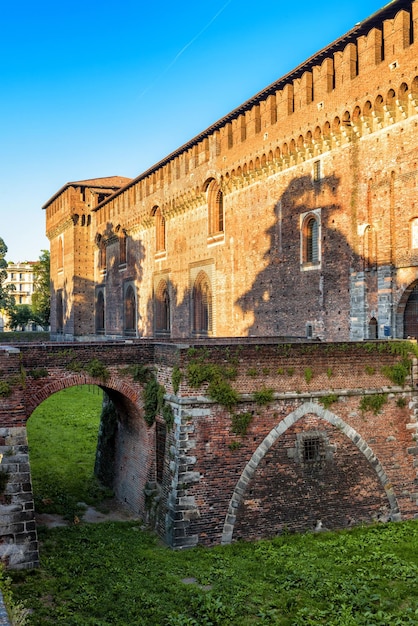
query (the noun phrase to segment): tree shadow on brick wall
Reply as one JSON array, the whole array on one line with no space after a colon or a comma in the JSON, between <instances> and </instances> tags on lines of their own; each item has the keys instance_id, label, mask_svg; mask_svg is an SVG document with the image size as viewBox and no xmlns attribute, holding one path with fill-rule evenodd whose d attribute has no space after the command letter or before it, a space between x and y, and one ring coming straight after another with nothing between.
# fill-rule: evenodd
<instances>
[{"instance_id":1,"label":"tree shadow on brick wall","mask_svg":"<svg viewBox=\"0 0 418 626\"><path fill-rule=\"evenodd\" d=\"M257 274L250 289L235 301L249 320L247 334L257 336L283 335L297 337L309 336L337 340L344 334L345 339L349 331L350 299L349 294L350 268L356 265L356 256L344 235L337 229L343 208L335 202L337 190L340 182L337 176L328 176L315 183L309 175L293 179L274 204L274 224L266 231L270 244L263 257L267 267ZM320 225L318 235L318 262L312 262L312 250L307 251L307 222L314 217Z\"/></svg>"}]
</instances>

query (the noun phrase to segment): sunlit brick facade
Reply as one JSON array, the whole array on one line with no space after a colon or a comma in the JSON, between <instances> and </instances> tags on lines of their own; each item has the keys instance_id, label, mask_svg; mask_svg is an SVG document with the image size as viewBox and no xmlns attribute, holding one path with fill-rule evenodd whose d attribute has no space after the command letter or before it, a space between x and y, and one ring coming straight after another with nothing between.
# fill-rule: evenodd
<instances>
[{"instance_id":1,"label":"sunlit brick facade","mask_svg":"<svg viewBox=\"0 0 418 626\"><path fill-rule=\"evenodd\" d=\"M45 204L47 233L51 243L52 307L51 323L53 336L78 339L135 337L276 336L309 337L331 341L418 335L418 222L417 190L418 72L418 1L395 0L131 181L120 176L67 184Z\"/></svg>"}]
</instances>

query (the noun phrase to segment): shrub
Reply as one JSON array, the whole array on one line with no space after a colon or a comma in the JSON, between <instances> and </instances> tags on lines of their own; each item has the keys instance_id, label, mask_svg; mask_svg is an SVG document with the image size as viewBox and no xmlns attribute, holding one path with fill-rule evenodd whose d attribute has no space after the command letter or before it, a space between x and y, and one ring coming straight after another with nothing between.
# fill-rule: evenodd
<instances>
[{"instance_id":1,"label":"shrub","mask_svg":"<svg viewBox=\"0 0 418 626\"><path fill-rule=\"evenodd\" d=\"M163 399L165 391L164 387L158 383L158 382L154 375L148 382L145 387L143 397L144 395L144 418L147 424L150 426L154 423L156 415L160 412L163 404Z\"/></svg>"},{"instance_id":2,"label":"shrub","mask_svg":"<svg viewBox=\"0 0 418 626\"><path fill-rule=\"evenodd\" d=\"M386 394L373 394L371 395L367 395L362 397L360 401L360 411L365 412L372 411L375 415L379 413L383 406L387 402L387 398Z\"/></svg>"},{"instance_id":3,"label":"shrub","mask_svg":"<svg viewBox=\"0 0 418 626\"><path fill-rule=\"evenodd\" d=\"M100 361L96 358L94 358L86 365L84 369L89 375L95 378L99 378L104 381L105 381L109 378L110 374L106 366Z\"/></svg>"},{"instance_id":4,"label":"shrub","mask_svg":"<svg viewBox=\"0 0 418 626\"><path fill-rule=\"evenodd\" d=\"M44 368L33 368L35 369L29 371L28 374L31 377L36 380L41 378L48 377L49 373L47 369L43 367Z\"/></svg>"},{"instance_id":5,"label":"shrub","mask_svg":"<svg viewBox=\"0 0 418 626\"><path fill-rule=\"evenodd\" d=\"M136 364L128 367L129 372L135 382L139 382L143 384L147 383L151 376L152 376L152 372L151 368L145 365Z\"/></svg>"},{"instance_id":6,"label":"shrub","mask_svg":"<svg viewBox=\"0 0 418 626\"><path fill-rule=\"evenodd\" d=\"M12 389L10 385L7 381L0 381L0 397L8 397L11 395L12 391Z\"/></svg>"},{"instance_id":7,"label":"shrub","mask_svg":"<svg viewBox=\"0 0 418 626\"><path fill-rule=\"evenodd\" d=\"M178 393L181 381L182 381L183 375L179 367L175 366L173 369L172 376L172 380L173 390L176 395Z\"/></svg>"},{"instance_id":8,"label":"shrub","mask_svg":"<svg viewBox=\"0 0 418 626\"><path fill-rule=\"evenodd\" d=\"M171 430L174 424L174 412L171 405L169 404L164 404L163 408L162 409L162 415L168 429L169 430Z\"/></svg>"},{"instance_id":9,"label":"shrub","mask_svg":"<svg viewBox=\"0 0 418 626\"><path fill-rule=\"evenodd\" d=\"M382 373L388 378L396 385L400 386L404 386L407 378L410 372L410 366L408 360L407 362L397 363L393 365L389 366L382 366Z\"/></svg>"},{"instance_id":10,"label":"shrub","mask_svg":"<svg viewBox=\"0 0 418 626\"><path fill-rule=\"evenodd\" d=\"M232 420L231 429L234 434L242 436L246 436L248 427L252 420L253 416L251 412L243 412L245 413L240 413L232 415Z\"/></svg>"},{"instance_id":11,"label":"shrub","mask_svg":"<svg viewBox=\"0 0 418 626\"><path fill-rule=\"evenodd\" d=\"M229 410L238 403L238 394L232 387L228 381L220 377L215 377L210 383L208 389L209 396L214 400L220 404L224 406Z\"/></svg>"},{"instance_id":12,"label":"shrub","mask_svg":"<svg viewBox=\"0 0 418 626\"><path fill-rule=\"evenodd\" d=\"M274 394L274 390L270 388L264 387L263 388L257 391L255 391L253 395L255 400L257 404L261 405L265 405L269 403L273 400Z\"/></svg>"},{"instance_id":13,"label":"shrub","mask_svg":"<svg viewBox=\"0 0 418 626\"><path fill-rule=\"evenodd\" d=\"M311 367L307 367L306 369L305 367L304 373L305 381L309 384L313 377L313 371Z\"/></svg>"},{"instance_id":14,"label":"shrub","mask_svg":"<svg viewBox=\"0 0 418 626\"><path fill-rule=\"evenodd\" d=\"M327 409L334 403L338 401L338 396L335 394L329 394L326 396L324 396L319 399L319 402L323 405L325 409Z\"/></svg>"}]
</instances>

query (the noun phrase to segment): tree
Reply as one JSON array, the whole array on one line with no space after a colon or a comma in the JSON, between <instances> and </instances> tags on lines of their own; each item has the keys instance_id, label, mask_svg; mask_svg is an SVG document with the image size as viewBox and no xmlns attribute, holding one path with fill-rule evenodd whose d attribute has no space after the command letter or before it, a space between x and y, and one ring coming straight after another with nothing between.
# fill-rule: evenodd
<instances>
[{"instance_id":1,"label":"tree","mask_svg":"<svg viewBox=\"0 0 418 626\"><path fill-rule=\"evenodd\" d=\"M3 239L0 237L0 310L4 310L8 313L14 308L15 304L15 300L13 294L14 286L10 284L3 284L7 278L7 262L5 258L8 249Z\"/></svg>"},{"instance_id":2,"label":"tree","mask_svg":"<svg viewBox=\"0 0 418 626\"><path fill-rule=\"evenodd\" d=\"M33 321L37 321L42 327L46 328L49 326L50 314L50 253L46 250L42 250L39 259L34 265L34 292L32 296L32 303Z\"/></svg>"},{"instance_id":3,"label":"tree","mask_svg":"<svg viewBox=\"0 0 418 626\"><path fill-rule=\"evenodd\" d=\"M8 325L11 330L17 330L19 329L23 331L29 323L34 321L32 311L32 307L27 304L22 304L20 305L16 305L13 309L9 311L9 318Z\"/></svg>"}]
</instances>

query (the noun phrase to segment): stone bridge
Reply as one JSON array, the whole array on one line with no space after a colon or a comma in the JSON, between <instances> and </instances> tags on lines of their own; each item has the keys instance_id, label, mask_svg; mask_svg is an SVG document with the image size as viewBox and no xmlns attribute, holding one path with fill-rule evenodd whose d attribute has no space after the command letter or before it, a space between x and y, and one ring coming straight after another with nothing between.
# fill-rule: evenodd
<instances>
[{"instance_id":1,"label":"stone bridge","mask_svg":"<svg viewBox=\"0 0 418 626\"><path fill-rule=\"evenodd\" d=\"M11 568L37 567L39 557L26 428L26 423L36 407L52 394L72 385L93 384L103 388L116 416L111 444L98 440L98 459L110 451L112 484L116 497L153 526L171 547L223 544L236 540L274 536L286 530L305 531L317 527L340 528L358 524L413 518L418 515L418 447L416 441L418 402L416 390L416 345L410 342L328 343L283 343L270 339L196 342L190 345L147 341L0 346L0 558Z\"/></svg>"}]
</instances>

